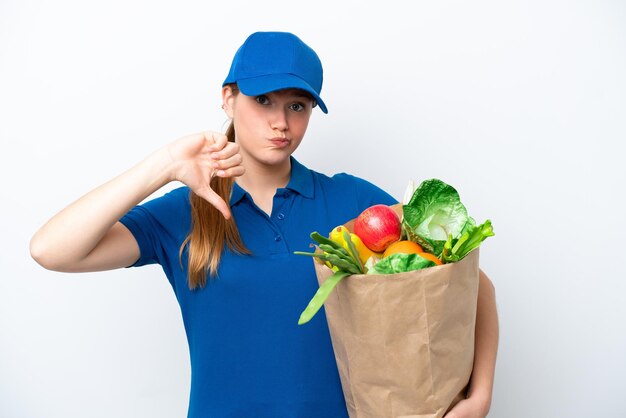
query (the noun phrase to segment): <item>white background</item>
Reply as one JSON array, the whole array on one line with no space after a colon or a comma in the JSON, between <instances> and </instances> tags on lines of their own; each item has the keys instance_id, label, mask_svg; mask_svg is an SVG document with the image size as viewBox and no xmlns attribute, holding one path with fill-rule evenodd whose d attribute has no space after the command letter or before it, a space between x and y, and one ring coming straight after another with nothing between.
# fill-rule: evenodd
<instances>
[{"instance_id":1,"label":"white background","mask_svg":"<svg viewBox=\"0 0 626 418\"><path fill-rule=\"evenodd\" d=\"M323 96L331 113L314 112L306 139L294 156L310 167L325 173L347 171L376 183L400 200L407 181L437 177L455 186L476 220L492 219L496 235L483 243L481 265L495 285L502 329L491 418L624 417L626 287L624 207L624 142L626 138L626 3L602 0L429 1L410 2L316 1L305 2L251 1L142 1L0 0L0 164L3 202L0 229L0 416L7 418L142 417L181 417L186 415L190 374L187 347L178 305L159 266L77 275L46 271L29 258L28 241L37 228L65 205L143 159L149 152L183 135L207 129L224 130L226 118L220 108L220 88L235 50L255 30L293 30L319 53L326 69Z\"/></svg>"}]
</instances>

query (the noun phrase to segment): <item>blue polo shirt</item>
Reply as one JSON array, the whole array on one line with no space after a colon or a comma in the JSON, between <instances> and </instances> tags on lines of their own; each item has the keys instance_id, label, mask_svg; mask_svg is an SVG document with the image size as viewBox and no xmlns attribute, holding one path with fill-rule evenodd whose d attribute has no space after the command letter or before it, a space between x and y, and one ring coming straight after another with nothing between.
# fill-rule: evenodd
<instances>
[{"instance_id":1,"label":"blue polo shirt","mask_svg":"<svg viewBox=\"0 0 626 418\"><path fill-rule=\"evenodd\" d=\"M293 255L293 251L310 251L312 230L327 235L334 227L356 217L364 209L374 204L392 204L397 202L390 195L365 180L343 173L330 177L310 170L292 158L291 178L287 186L276 190L271 216L259 209L245 190L235 183L230 201L233 215L244 243L253 255L238 255L226 250L222 256L217 277L208 280L204 288L190 291L188 287L186 251L180 265L179 248L190 230L191 220L188 187L182 187L134 208L120 220L136 238L141 254L134 266L156 263L161 264L179 303L189 346L191 369L191 388L188 418L326 418L348 417L325 316L323 309L306 325L297 326L298 317L318 288L311 257Z\"/></svg>"}]
</instances>

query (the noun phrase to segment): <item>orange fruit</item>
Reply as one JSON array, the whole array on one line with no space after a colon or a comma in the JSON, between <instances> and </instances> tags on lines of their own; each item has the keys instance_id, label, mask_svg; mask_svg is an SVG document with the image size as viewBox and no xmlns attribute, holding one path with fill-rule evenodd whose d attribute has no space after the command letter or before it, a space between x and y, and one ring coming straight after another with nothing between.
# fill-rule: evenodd
<instances>
[{"instance_id":1,"label":"orange fruit","mask_svg":"<svg viewBox=\"0 0 626 418\"><path fill-rule=\"evenodd\" d=\"M392 254L401 253L408 254L412 254L421 253L425 250L418 244L412 241L406 240L400 240L394 242L387 247L383 254L383 257L386 257Z\"/></svg>"},{"instance_id":2,"label":"orange fruit","mask_svg":"<svg viewBox=\"0 0 626 418\"><path fill-rule=\"evenodd\" d=\"M434 262L438 265L442 265L442 261L434 255L429 253L424 252L420 252L417 254L424 258L430 260Z\"/></svg>"}]
</instances>

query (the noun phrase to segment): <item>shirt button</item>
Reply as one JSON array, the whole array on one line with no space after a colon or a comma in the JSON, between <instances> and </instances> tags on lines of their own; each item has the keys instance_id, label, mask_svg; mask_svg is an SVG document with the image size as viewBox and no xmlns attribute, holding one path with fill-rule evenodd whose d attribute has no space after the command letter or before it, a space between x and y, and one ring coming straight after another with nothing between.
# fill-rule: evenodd
<instances>
[{"instance_id":1,"label":"shirt button","mask_svg":"<svg viewBox=\"0 0 626 418\"><path fill-rule=\"evenodd\" d=\"M279 235L275 236L275 238L274 238L276 242L282 241L280 240L282 239L281 236L277 236Z\"/></svg>"},{"instance_id":2,"label":"shirt button","mask_svg":"<svg viewBox=\"0 0 626 418\"><path fill-rule=\"evenodd\" d=\"M283 220L285 217L286 216L282 213L280 213L277 215L277 219L279 220Z\"/></svg>"}]
</instances>

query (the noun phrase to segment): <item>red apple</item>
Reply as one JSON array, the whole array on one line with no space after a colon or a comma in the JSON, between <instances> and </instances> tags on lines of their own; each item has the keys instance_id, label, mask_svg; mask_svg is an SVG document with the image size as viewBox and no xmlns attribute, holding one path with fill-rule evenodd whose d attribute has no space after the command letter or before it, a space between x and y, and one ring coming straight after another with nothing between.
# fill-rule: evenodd
<instances>
[{"instance_id":1,"label":"red apple","mask_svg":"<svg viewBox=\"0 0 626 418\"><path fill-rule=\"evenodd\" d=\"M376 204L366 209L356 218L354 226L354 232L371 251L378 252L382 252L392 243L400 239L401 235L401 222L398 216L394 210L388 206L380 204Z\"/></svg>"}]
</instances>

